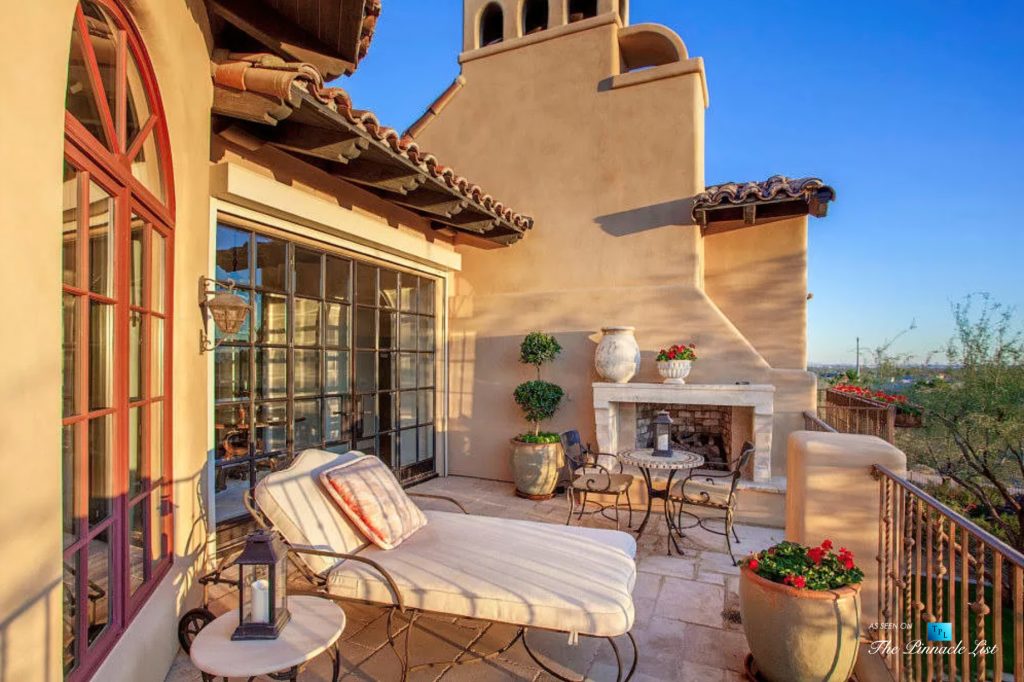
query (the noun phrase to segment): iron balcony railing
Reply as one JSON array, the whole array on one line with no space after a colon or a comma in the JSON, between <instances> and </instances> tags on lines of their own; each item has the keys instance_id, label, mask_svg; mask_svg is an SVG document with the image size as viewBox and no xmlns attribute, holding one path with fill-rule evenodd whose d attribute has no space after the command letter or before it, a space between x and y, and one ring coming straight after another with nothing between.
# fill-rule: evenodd
<instances>
[{"instance_id":1,"label":"iron balcony railing","mask_svg":"<svg viewBox=\"0 0 1024 682\"><path fill-rule=\"evenodd\" d=\"M815 412L805 411L803 413L805 430L823 432L829 432L836 433L838 431L822 419Z\"/></svg>"},{"instance_id":2,"label":"iron balcony railing","mask_svg":"<svg viewBox=\"0 0 1024 682\"><path fill-rule=\"evenodd\" d=\"M901 681L963 680L1024 682L1024 555L884 466L876 465L874 469L880 482L878 576L878 623L868 627L875 653L880 654L895 678ZM951 641L944 641L928 631L928 623L951 624Z\"/></svg>"}]
</instances>

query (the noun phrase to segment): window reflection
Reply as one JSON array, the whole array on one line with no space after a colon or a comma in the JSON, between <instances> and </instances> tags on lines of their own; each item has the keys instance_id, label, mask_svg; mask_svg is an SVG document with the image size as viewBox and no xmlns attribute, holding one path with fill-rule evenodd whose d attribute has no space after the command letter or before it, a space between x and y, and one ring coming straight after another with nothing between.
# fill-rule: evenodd
<instances>
[{"instance_id":1,"label":"window reflection","mask_svg":"<svg viewBox=\"0 0 1024 682\"><path fill-rule=\"evenodd\" d=\"M269 472L309 446L344 452L351 446L384 459L404 479L433 472L434 328L433 305L421 302L425 291L433 292L433 282L424 278L223 224L217 228L216 279L223 284L235 282L238 294L254 302L251 337L245 333L226 338L215 353L215 440L217 521L243 516L242 493Z\"/></svg>"}]
</instances>

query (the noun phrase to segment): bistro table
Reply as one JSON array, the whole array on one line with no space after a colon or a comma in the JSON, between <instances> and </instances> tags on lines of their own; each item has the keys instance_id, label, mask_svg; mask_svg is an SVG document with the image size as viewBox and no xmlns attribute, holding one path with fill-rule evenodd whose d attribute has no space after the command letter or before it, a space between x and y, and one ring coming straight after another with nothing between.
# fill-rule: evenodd
<instances>
[{"instance_id":1,"label":"bistro table","mask_svg":"<svg viewBox=\"0 0 1024 682\"><path fill-rule=\"evenodd\" d=\"M675 526L670 508L669 494L675 474L682 469L692 469L702 466L705 460L701 455L674 448L670 457L655 456L653 448L626 450L617 455L622 464L630 464L640 469L647 488L647 509L642 521L636 532L638 539L642 536L651 514L653 499L662 499L664 504L666 524L668 532L667 554L671 556L673 545L678 555L683 554L676 539L676 535L682 536L682 532ZM661 472L668 471L668 477L664 488L656 487L651 474L656 471Z\"/></svg>"},{"instance_id":2,"label":"bistro table","mask_svg":"<svg viewBox=\"0 0 1024 682\"><path fill-rule=\"evenodd\" d=\"M224 678L237 677L249 680L260 675L267 675L276 680L297 681L300 670L311 660L327 651L332 659L332 682L337 682L340 675L340 653L336 644L346 625L345 612L335 603L326 599L310 596L292 596L287 599L290 619L281 631L277 639L263 640L233 641L231 637L238 623L238 609L233 609L217 618L199 631L191 645L190 654L193 664L201 671L204 682L212 682L218 677Z\"/></svg>"}]
</instances>

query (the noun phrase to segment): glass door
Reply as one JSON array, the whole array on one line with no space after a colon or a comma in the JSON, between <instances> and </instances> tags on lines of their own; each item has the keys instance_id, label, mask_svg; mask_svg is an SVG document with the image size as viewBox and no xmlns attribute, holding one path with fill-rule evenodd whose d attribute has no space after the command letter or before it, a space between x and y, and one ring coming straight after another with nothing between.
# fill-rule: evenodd
<instances>
[{"instance_id":1,"label":"glass door","mask_svg":"<svg viewBox=\"0 0 1024 682\"><path fill-rule=\"evenodd\" d=\"M223 339L215 352L215 417L214 421L216 513L218 523L246 516L241 495L269 472L287 465L296 454L309 447L341 452L354 448L382 458L402 481L415 481L434 473L436 379L436 284L430 277L357 259L349 254L315 247L225 223L217 226L216 279L220 288L231 287L253 305L253 314L239 333Z\"/></svg>"}]
</instances>

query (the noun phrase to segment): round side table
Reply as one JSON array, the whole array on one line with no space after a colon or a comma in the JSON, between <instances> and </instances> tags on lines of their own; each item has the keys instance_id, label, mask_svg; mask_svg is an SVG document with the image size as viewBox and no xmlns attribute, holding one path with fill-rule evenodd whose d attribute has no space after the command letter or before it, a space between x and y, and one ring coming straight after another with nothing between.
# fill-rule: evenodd
<instances>
[{"instance_id":1,"label":"round side table","mask_svg":"<svg viewBox=\"0 0 1024 682\"><path fill-rule=\"evenodd\" d=\"M238 624L238 610L234 609L217 618L200 631L191 645L190 654L193 663L202 673L204 682L212 682L218 677L224 678L239 677L247 680L260 675L270 675L273 679L297 681L301 667L327 650L332 659L333 682L337 682L340 675L340 653L337 647L337 642L344 629L346 621L344 611L331 600L310 596L294 596L288 598L288 608L292 616L277 639L265 640L233 641L231 636Z\"/></svg>"},{"instance_id":2,"label":"round side table","mask_svg":"<svg viewBox=\"0 0 1024 682\"><path fill-rule=\"evenodd\" d=\"M705 460L701 455L673 448L671 457L653 456L653 449L637 449L621 452L618 456L622 463L632 465L640 469L647 488L647 503L646 512L641 523L636 532L638 539L642 536L651 514L653 499L660 499L664 502L666 524L668 531L667 554L671 556L673 545L677 554L683 555L675 536L682 533L675 525L670 508L669 495L675 473L682 469L692 469L702 466ZM668 471L668 478L664 488L656 487L652 477L652 471Z\"/></svg>"}]
</instances>

